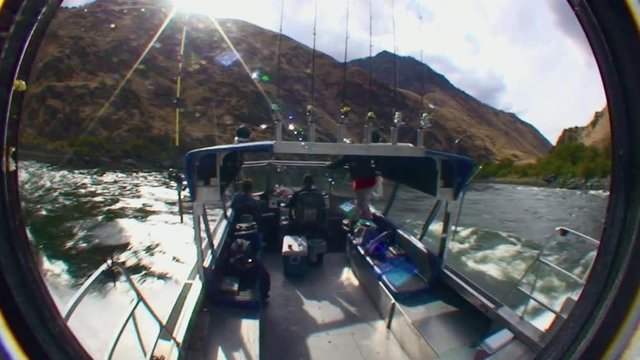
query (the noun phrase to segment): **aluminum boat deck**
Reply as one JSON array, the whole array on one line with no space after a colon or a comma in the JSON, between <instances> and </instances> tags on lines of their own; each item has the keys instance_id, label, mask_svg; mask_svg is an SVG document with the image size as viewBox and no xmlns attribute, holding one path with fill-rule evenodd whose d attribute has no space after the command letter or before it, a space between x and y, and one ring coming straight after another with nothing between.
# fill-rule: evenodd
<instances>
[{"instance_id":1,"label":"aluminum boat deck","mask_svg":"<svg viewBox=\"0 0 640 360\"><path fill-rule=\"evenodd\" d=\"M293 359L297 360L336 359L408 359L407 354L378 312L352 271L345 253L327 253L323 265L310 267L308 273L303 278L288 278L283 276L281 255L272 253L265 255L263 259L271 274L271 296L267 305L260 310L214 307L205 302L192 329L191 341L187 346L185 359ZM437 290L432 295L425 296L420 303L405 304L399 303L395 317L402 319L425 340L427 350L423 358L458 359L471 359L489 324L485 317L452 291Z\"/></svg>"}]
</instances>

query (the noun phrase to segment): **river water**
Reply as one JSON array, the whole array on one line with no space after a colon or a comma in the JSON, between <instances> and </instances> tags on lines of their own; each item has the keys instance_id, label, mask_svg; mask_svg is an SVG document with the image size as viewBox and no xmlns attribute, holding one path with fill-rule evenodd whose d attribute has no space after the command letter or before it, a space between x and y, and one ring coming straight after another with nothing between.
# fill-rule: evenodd
<instances>
[{"instance_id":1,"label":"river water","mask_svg":"<svg viewBox=\"0 0 640 360\"><path fill-rule=\"evenodd\" d=\"M164 314L169 311L173 299L165 295L179 289L195 259L191 221L188 215L180 223L175 186L164 173L147 171L74 170L32 161L20 162L20 178L24 213L28 231L40 262L43 275L55 300L61 310L78 287L113 253L125 263L158 313ZM534 262L539 255L579 278L585 277L597 248L573 236L561 237L553 230L559 226L569 227L599 240L609 194L603 191L569 190L479 183L471 186L464 199L458 230L447 251L446 263L489 292L517 310L522 309L523 304L515 289L518 284L529 290L534 279L531 274L540 275L534 295L547 300L557 309L566 296L579 293L580 287L575 281ZM97 322L91 317L105 309L125 309L132 297L124 286L115 289L106 277L70 322L70 327L79 332L93 331L92 340L80 339L93 355L104 355L104 344L108 343L110 334L100 330L114 325L123 318L121 313ZM548 324L550 316L534 306L528 309L529 316L543 328ZM400 192L398 201L408 204L415 201L415 194ZM398 211L408 218L414 210L409 206Z\"/></svg>"}]
</instances>

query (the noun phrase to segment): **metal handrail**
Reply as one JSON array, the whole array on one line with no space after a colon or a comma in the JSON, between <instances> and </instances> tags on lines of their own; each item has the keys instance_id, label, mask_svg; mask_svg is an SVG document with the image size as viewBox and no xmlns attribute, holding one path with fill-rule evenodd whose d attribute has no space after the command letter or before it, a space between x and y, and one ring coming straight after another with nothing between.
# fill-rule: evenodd
<instances>
[{"instance_id":1,"label":"metal handrail","mask_svg":"<svg viewBox=\"0 0 640 360\"><path fill-rule=\"evenodd\" d=\"M81 287L73 296L68 303L63 312L63 317L66 323L68 322L71 316L75 311L77 307L87 294L90 287L104 271L110 268L109 262L105 262L89 277Z\"/></svg>"},{"instance_id":2,"label":"metal handrail","mask_svg":"<svg viewBox=\"0 0 640 360\"><path fill-rule=\"evenodd\" d=\"M587 235L581 233L572 229L565 227L556 227L555 230L562 236L566 236L567 233L570 233L576 235L584 240L586 240L591 243L595 245L599 245L599 241Z\"/></svg>"},{"instance_id":3,"label":"metal handrail","mask_svg":"<svg viewBox=\"0 0 640 360\"><path fill-rule=\"evenodd\" d=\"M535 259L519 279L518 284L520 284L528 274L532 272L533 267L538 263L546 265L568 277L575 281L583 287L585 283L585 279L582 279L557 265L542 257L546 247L543 247L537 254ZM538 298L533 294L536 288L539 276L539 272L536 272L534 281L528 292L519 285L515 287L526 295L527 295L528 299L519 317L523 319L530 302L532 300L551 312L556 316L564 317L559 310L555 310ZM599 241L587 235L566 227L556 227L555 230L559 235L564 237L568 234L572 234L577 236L577 238L585 241L595 246L599 246ZM589 274L594 262L592 262L587 270L586 274Z\"/></svg>"},{"instance_id":4,"label":"metal handrail","mask_svg":"<svg viewBox=\"0 0 640 360\"><path fill-rule=\"evenodd\" d=\"M155 344L148 354L144 347L135 316L135 311L140 304L144 306L156 323L160 328L160 332L165 331L179 350L181 343L167 327L166 325L156 313L136 285L127 270L123 266L112 260L107 260L103 265L99 267L74 295L63 312L65 321L68 322L80 303L88 294L88 290L103 272L107 270L118 269L124 276L125 280L129 287L134 293L136 297L136 301L130 308L122 324L110 346L108 352L107 359L111 359L123 333L125 328L131 319L133 319L138 344L146 359L155 349Z\"/></svg>"},{"instance_id":5,"label":"metal handrail","mask_svg":"<svg viewBox=\"0 0 640 360\"><path fill-rule=\"evenodd\" d=\"M114 266L120 270L125 275L125 279L128 283L138 298L149 312L152 316L158 325L160 325L161 329L165 331L171 338L178 348L181 346L181 342L175 338L173 334L166 326L166 325L155 312L151 306L137 287L133 281L127 270L122 266L114 262ZM125 323L123 327L127 324Z\"/></svg>"},{"instance_id":6,"label":"metal handrail","mask_svg":"<svg viewBox=\"0 0 640 360\"><path fill-rule=\"evenodd\" d=\"M270 165L281 166L293 166L316 167L321 167L325 166L331 162L327 161L310 161L288 160L274 160L273 159L269 160L246 161L243 163L243 167L257 167Z\"/></svg>"},{"instance_id":7,"label":"metal handrail","mask_svg":"<svg viewBox=\"0 0 640 360\"><path fill-rule=\"evenodd\" d=\"M140 299L137 300L130 308L125 317L125 320L121 322L123 324L118 331L116 337L112 341L109 348L106 358L111 359L116 348L125 329L126 325L131 317L131 316L135 311L140 303ZM142 349L144 357L146 358L146 353L141 343L139 343Z\"/></svg>"}]
</instances>

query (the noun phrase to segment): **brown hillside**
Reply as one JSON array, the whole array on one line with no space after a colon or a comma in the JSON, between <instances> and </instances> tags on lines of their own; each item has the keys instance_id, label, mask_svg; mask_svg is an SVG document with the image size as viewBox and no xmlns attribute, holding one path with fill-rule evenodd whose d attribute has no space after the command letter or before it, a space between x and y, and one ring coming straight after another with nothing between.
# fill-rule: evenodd
<instances>
[{"instance_id":1,"label":"brown hillside","mask_svg":"<svg viewBox=\"0 0 640 360\"><path fill-rule=\"evenodd\" d=\"M272 138L272 127L260 131L261 124L271 124L270 102L279 102L283 116L305 128L304 110L311 100L311 49L283 35L279 71L276 65L278 34L239 20L220 20L220 26L241 58L237 57L209 18L176 14L170 18L171 8L157 1L99 0L83 7L60 9L49 29L32 70L24 106L22 131L23 141L59 150L83 136L105 140L126 150L108 155L134 157L139 149L171 147L175 133L176 107L180 116L180 150L231 142L236 125L244 123L252 127L257 140ZM441 75L434 72L427 78L425 100L433 106L434 125L426 134L427 145L484 159L510 157L519 160L535 158L547 152L550 146L537 130L514 115L491 108L454 87ZM343 64L323 53L316 52L315 87L313 91L320 141L332 140L335 136L343 91L353 110L348 123L349 136L357 141L361 138L362 124L369 105L369 71L353 63L348 65L346 84L342 75ZM415 142L415 131L422 105L420 91L415 84L403 84L394 98L394 89L381 74L376 73L371 89L372 108L378 116L377 127L388 133L394 107L403 112L408 126L401 128L401 141ZM255 82L250 75L255 72L269 77ZM181 96L176 98L177 75L181 78ZM182 34L185 29L184 55L180 56ZM379 54L376 58L394 54Z\"/></svg>"}]
</instances>

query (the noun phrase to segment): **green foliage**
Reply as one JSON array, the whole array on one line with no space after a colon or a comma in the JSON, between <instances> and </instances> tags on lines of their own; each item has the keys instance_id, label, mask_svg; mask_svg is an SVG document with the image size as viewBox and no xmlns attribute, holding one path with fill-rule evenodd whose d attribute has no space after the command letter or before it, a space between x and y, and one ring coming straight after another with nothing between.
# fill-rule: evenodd
<instances>
[{"instance_id":1,"label":"green foliage","mask_svg":"<svg viewBox=\"0 0 640 360\"><path fill-rule=\"evenodd\" d=\"M611 150L609 147L603 150L577 142L561 144L553 148L548 155L539 159L533 164L518 165L511 159L503 159L497 162L485 163L477 177L484 178L527 177L541 177L545 178L553 176L559 177L588 179L597 178L603 178L611 174Z\"/></svg>"},{"instance_id":2,"label":"green foliage","mask_svg":"<svg viewBox=\"0 0 640 360\"><path fill-rule=\"evenodd\" d=\"M497 163L492 162L484 164L483 167L477 176L483 178L500 177L505 177L511 175L513 171L515 165L513 160L508 158L499 160Z\"/></svg>"}]
</instances>

